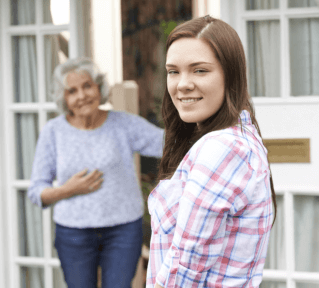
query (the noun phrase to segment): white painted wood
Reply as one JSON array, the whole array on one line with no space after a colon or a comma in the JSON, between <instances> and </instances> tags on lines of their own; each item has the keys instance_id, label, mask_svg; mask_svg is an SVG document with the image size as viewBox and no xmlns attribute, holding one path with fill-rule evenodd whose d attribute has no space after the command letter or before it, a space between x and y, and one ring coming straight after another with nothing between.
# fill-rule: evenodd
<instances>
[{"instance_id":1,"label":"white painted wood","mask_svg":"<svg viewBox=\"0 0 319 288\"><path fill-rule=\"evenodd\" d=\"M2 47L2 67L6 67L6 71L2 74L3 86L2 95L6 95L3 99L4 106L2 106L4 118L4 124L5 128L3 137L4 141L4 150L5 152L4 165L6 173L5 177L6 179L6 187L4 196L5 200L3 210L6 216L6 228L4 231L7 237L2 237L7 248L6 262L7 262L6 268L7 273L6 282L6 286L13 287L18 287L17 285L16 279L19 274L18 266L13 265L13 260L17 253L16 244L17 235L16 230L16 207L12 207L15 204L16 194L15 190L10 185L13 179L13 175L15 175L15 170L12 163L16 163L15 155L12 154L12 148L14 148L14 134L13 115L6 107L13 102L13 93L11 84L12 82L12 65L11 40L10 36L7 32L7 29L10 24L10 15L9 10L10 4L9 0L1 1L2 13L1 17L2 23L1 31L3 44Z\"/></svg>"},{"instance_id":2,"label":"white painted wood","mask_svg":"<svg viewBox=\"0 0 319 288\"><path fill-rule=\"evenodd\" d=\"M231 25L231 14L233 10L230 8L232 0L223 0L220 4L220 18L227 23Z\"/></svg>"},{"instance_id":3,"label":"white painted wood","mask_svg":"<svg viewBox=\"0 0 319 288\"><path fill-rule=\"evenodd\" d=\"M247 54L247 44L246 27L243 23L254 20L271 20L276 19L280 20L281 44L281 98L273 98L261 97L251 99L255 106L257 119L264 139L303 138L310 138L310 145L311 163L298 163L294 164L284 163L272 163L271 166L276 193L284 196L285 234L286 264L287 266L285 270L275 270L265 269L263 278L269 280L273 280L286 282L288 288L295 288L298 281L313 283L319 283L319 273L307 272L294 272L295 266L294 212L293 203L295 195L314 196L319 196L319 179L318 175L319 167L319 133L318 127L319 119L318 113L319 109L319 95L290 97L290 67L289 44L289 18L304 18L319 17L319 12L318 8L301 8L287 9L288 0L280 0L280 8L272 10L260 10L248 11L238 8L238 5L244 5L245 0L240 0L235 4L234 0L223 0L221 3L221 19L233 26L237 31L243 42Z\"/></svg>"},{"instance_id":4,"label":"white painted wood","mask_svg":"<svg viewBox=\"0 0 319 288\"><path fill-rule=\"evenodd\" d=\"M113 88L110 100L114 109L121 111L126 111L135 114L139 114L138 87L137 83L134 81L125 81L122 83L116 83ZM137 267L135 276L132 282L132 288L143 288L143 283L144 271L142 263L142 257L140 257ZM138 180L140 178L140 173L141 169L140 158L139 154L135 153L134 157L135 171Z\"/></svg>"},{"instance_id":5,"label":"white painted wood","mask_svg":"<svg viewBox=\"0 0 319 288\"><path fill-rule=\"evenodd\" d=\"M219 19L221 15L220 5L220 1L222 0L208 0L207 5L207 14L211 15L212 17L217 18Z\"/></svg>"},{"instance_id":6,"label":"white painted wood","mask_svg":"<svg viewBox=\"0 0 319 288\"><path fill-rule=\"evenodd\" d=\"M263 274L263 279L267 280L271 280L284 281L287 279L287 275L288 275L286 270L278 270L264 269Z\"/></svg>"},{"instance_id":7,"label":"white painted wood","mask_svg":"<svg viewBox=\"0 0 319 288\"><path fill-rule=\"evenodd\" d=\"M79 49L78 36L77 38L78 33L78 29L77 25L78 25L77 21L78 17L77 17L79 2L78 0L70 0L70 25L69 23L70 29L70 34L69 53L69 58L75 58L79 56Z\"/></svg>"},{"instance_id":8,"label":"white painted wood","mask_svg":"<svg viewBox=\"0 0 319 288\"><path fill-rule=\"evenodd\" d=\"M107 79L112 87L115 83L121 83L123 80L123 68L122 51L121 6L121 0L110 0L106 1L102 0L92 0L91 3L92 11L92 15L93 53L93 58L103 73L107 73Z\"/></svg>"},{"instance_id":9,"label":"white painted wood","mask_svg":"<svg viewBox=\"0 0 319 288\"><path fill-rule=\"evenodd\" d=\"M294 105L290 104L286 105L265 104L261 105L255 105L257 119L259 123L263 137L263 138L268 139L299 138L310 138L310 147L311 163L290 164L288 163L274 163L270 165L273 173L274 183L275 187L280 186L286 186L290 190L296 187L308 186L308 189L319 190L319 179L318 175L319 167L319 149L315 149L319 146L319 135L318 131L319 115L319 104L304 104Z\"/></svg>"},{"instance_id":10,"label":"white painted wood","mask_svg":"<svg viewBox=\"0 0 319 288\"><path fill-rule=\"evenodd\" d=\"M286 10L287 4L287 0L283 0L280 4L281 4L280 9L282 14L280 17L280 29L281 37L280 35L281 43L280 41L281 69L281 97L286 98L290 97L290 86L291 88L290 81L290 60L289 37L289 25L288 20L285 14L284 13L287 9Z\"/></svg>"},{"instance_id":11,"label":"white painted wood","mask_svg":"<svg viewBox=\"0 0 319 288\"><path fill-rule=\"evenodd\" d=\"M271 97L253 97L252 100L255 106L270 105L294 105L309 104L307 105L315 104L319 104L319 96L300 96L296 97L289 97L285 98L281 97L279 98Z\"/></svg>"},{"instance_id":12,"label":"white painted wood","mask_svg":"<svg viewBox=\"0 0 319 288\"><path fill-rule=\"evenodd\" d=\"M37 257L20 257L16 257L15 261L16 263L17 264L23 266L38 267L42 267L46 265L47 264L53 267L59 267L60 265L60 261L58 258L54 258L48 259Z\"/></svg>"},{"instance_id":13,"label":"white painted wood","mask_svg":"<svg viewBox=\"0 0 319 288\"><path fill-rule=\"evenodd\" d=\"M8 275L9 273L7 264L8 258L7 242L6 231L6 213L7 211L5 203L6 203L6 176L4 162L5 164L5 142L3 141L5 132L5 118L4 109L5 101L4 97L0 97L0 140L0 159L0 163L3 165L0 165L0 287L8 287ZM3 45L3 40L4 34L2 29L6 18L3 19L4 15L5 7L6 3L2 2L0 5L0 13L1 17L0 22L0 61L0 87L4 87L4 74L6 74L3 57L1 57L4 52ZM5 96L4 89L1 89L1 94Z\"/></svg>"},{"instance_id":14,"label":"white painted wood","mask_svg":"<svg viewBox=\"0 0 319 288\"><path fill-rule=\"evenodd\" d=\"M57 106L55 103L51 102L48 102L44 103L12 103L8 105L8 109L11 111L18 112L36 112L41 109L47 111L47 112L51 111L55 111L57 110Z\"/></svg>"},{"instance_id":15,"label":"white painted wood","mask_svg":"<svg viewBox=\"0 0 319 288\"><path fill-rule=\"evenodd\" d=\"M211 16L216 18L220 18L220 0L193 0L192 3L192 14L193 18L195 18L205 16L209 14Z\"/></svg>"},{"instance_id":16,"label":"white painted wood","mask_svg":"<svg viewBox=\"0 0 319 288\"><path fill-rule=\"evenodd\" d=\"M208 14L207 7L207 2L209 1L205 0L197 0L194 2L198 2L196 4L196 11L195 9L196 13L195 18L204 16Z\"/></svg>"},{"instance_id":17,"label":"white painted wood","mask_svg":"<svg viewBox=\"0 0 319 288\"><path fill-rule=\"evenodd\" d=\"M284 218L285 240L286 246L285 244L286 254L285 252L286 258L286 269L288 274L287 276L287 280L290 281L295 269L295 259L294 254L295 256L294 235L294 224L293 203L293 196L289 191L285 191L284 198L284 213L285 217Z\"/></svg>"},{"instance_id":18,"label":"white painted wood","mask_svg":"<svg viewBox=\"0 0 319 288\"><path fill-rule=\"evenodd\" d=\"M55 34L60 33L60 32L65 30L69 30L69 25L58 25L48 24L44 24L40 26L36 25L27 25L25 26L21 25L11 26L6 29L7 32L11 35L26 35L35 34L39 30L46 34Z\"/></svg>"},{"instance_id":19,"label":"white painted wood","mask_svg":"<svg viewBox=\"0 0 319 288\"><path fill-rule=\"evenodd\" d=\"M45 63L44 36L56 34L66 31L71 27L76 31L76 25L61 25L43 24L43 0L36 0L36 24L21 26L20 25L10 26L10 0L4 0L0 2L0 30L1 34L0 41L0 79L1 95L5 95L0 98L0 120L4 120L0 122L0 163L0 201L1 199L0 209L0 287L4 287L15 288L20 286L20 266L28 267L37 266L44 268L45 288L53 288L53 267L60 267L60 262L57 258L52 258L51 219L50 209L43 210L43 217L44 257L35 258L33 257L22 257L18 255L18 225L17 196L18 190L27 190L30 180L16 180L16 162L15 123L14 118L17 113L37 113L40 128L45 124L48 112L56 111L56 103L46 103L45 70ZM34 35L36 38L36 43L39 102L35 103L14 103L13 98L13 89L14 83L12 67L12 44L11 40L12 36L21 36L24 35ZM76 47L77 39L75 35L70 41L70 48L73 54ZM74 4L79 2L72 0Z\"/></svg>"}]
</instances>

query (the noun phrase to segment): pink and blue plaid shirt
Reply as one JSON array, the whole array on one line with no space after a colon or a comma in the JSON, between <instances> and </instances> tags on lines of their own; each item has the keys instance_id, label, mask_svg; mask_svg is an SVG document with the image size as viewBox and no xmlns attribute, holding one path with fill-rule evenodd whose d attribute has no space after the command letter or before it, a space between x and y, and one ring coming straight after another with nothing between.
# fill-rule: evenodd
<instances>
[{"instance_id":1,"label":"pink and blue plaid shirt","mask_svg":"<svg viewBox=\"0 0 319 288\"><path fill-rule=\"evenodd\" d=\"M216 288L233 287L258 287L261 282L273 216L270 183L270 175L267 158L267 151L251 120L248 112L244 110L240 115L243 126L243 131L239 125L222 130L210 132L197 141L185 156L171 179L161 181L149 196L148 203L149 211L151 215L152 235L150 247L150 255L147 273L147 288L153 288L156 282L164 287L179 288L212 287Z\"/></svg>"}]
</instances>

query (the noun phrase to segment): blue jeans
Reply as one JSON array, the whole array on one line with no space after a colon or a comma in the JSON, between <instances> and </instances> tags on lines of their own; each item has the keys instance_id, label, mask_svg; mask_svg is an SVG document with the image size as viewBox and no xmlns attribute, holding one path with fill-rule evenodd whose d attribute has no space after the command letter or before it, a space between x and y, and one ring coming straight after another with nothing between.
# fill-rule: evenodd
<instances>
[{"instance_id":1,"label":"blue jeans","mask_svg":"<svg viewBox=\"0 0 319 288\"><path fill-rule=\"evenodd\" d=\"M56 224L56 235L55 244L61 264L65 280L69 288L97 288L97 268L99 264L102 269L102 288L127 288L131 287L131 281L135 274L137 263L141 254L142 238L142 218L135 221L125 224L112 227L98 228L91 228L79 229L66 227Z\"/></svg>"}]
</instances>

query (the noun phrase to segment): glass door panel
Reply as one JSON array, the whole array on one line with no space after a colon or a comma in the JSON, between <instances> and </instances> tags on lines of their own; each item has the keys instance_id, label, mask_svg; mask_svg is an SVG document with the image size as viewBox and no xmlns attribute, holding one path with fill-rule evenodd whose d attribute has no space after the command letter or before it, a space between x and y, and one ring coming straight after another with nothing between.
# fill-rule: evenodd
<instances>
[{"instance_id":1,"label":"glass door panel","mask_svg":"<svg viewBox=\"0 0 319 288\"><path fill-rule=\"evenodd\" d=\"M60 267L58 268L54 268L53 271L53 288L67 288L67 286L64 280L64 276L61 268Z\"/></svg>"},{"instance_id":2,"label":"glass door panel","mask_svg":"<svg viewBox=\"0 0 319 288\"><path fill-rule=\"evenodd\" d=\"M36 144L38 136L38 113L17 113L15 116L16 152L17 165L16 174L17 179L30 179L32 168L33 159L36 147Z\"/></svg>"},{"instance_id":3,"label":"glass door panel","mask_svg":"<svg viewBox=\"0 0 319 288\"><path fill-rule=\"evenodd\" d=\"M249 77L249 85L250 95L254 97L280 97L280 52L280 24L279 20L269 20L265 21L248 21L247 26L248 61Z\"/></svg>"},{"instance_id":4,"label":"glass door panel","mask_svg":"<svg viewBox=\"0 0 319 288\"><path fill-rule=\"evenodd\" d=\"M284 197L280 195L276 196L277 208L277 215L275 223L271 230L269 243L266 260L264 268L267 269L286 269L285 250L285 242L284 207Z\"/></svg>"},{"instance_id":5,"label":"glass door panel","mask_svg":"<svg viewBox=\"0 0 319 288\"><path fill-rule=\"evenodd\" d=\"M317 283L307 283L297 282L296 284L296 288L318 288L319 286L319 282Z\"/></svg>"},{"instance_id":6,"label":"glass door panel","mask_svg":"<svg viewBox=\"0 0 319 288\"><path fill-rule=\"evenodd\" d=\"M43 245L42 214L41 208L31 203L27 196L27 190L18 190L17 200L18 210L17 208L18 216L18 230L19 252L19 256L44 257Z\"/></svg>"},{"instance_id":7,"label":"glass door panel","mask_svg":"<svg viewBox=\"0 0 319 288\"><path fill-rule=\"evenodd\" d=\"M36 40L35 36L13 36L12 41L13 79L14 102L38 102L38 90L37 67L37 60L36 55L37 51L36 46Z\"/></svg>"},{"instance_id":8,"label":"glass door panel","mask_svg":"<svg viewBox=\"0 0 319 288\"><path fill-rule=\"evenodd\" d=\"M291 85L291 92L292 96L319 95L319 18L310 18L306 19L290 19L289 25L290 53L290 63Z\"/></svg>"},{"instance_id":9,"label":"glass door panel","mask_svg":"<svg viewBox=\"0 0 319 288\"><path fill-rule=\"evenodd\" d=\"M44 270L43 268L35 267L20 267L20 288L45 288L44 283Z\"/></svg>"},{"instance_id":10,"label":"glass door panel","mask_svg":"<svg viewBox=\"0 0 319 288\"><path fill-rule=\"evenodd\" d=\"M289 8L304 7L319 7L318 1L316 0L289 0L288 5Z\"/></svg>"},{"instance_id":11,"label":"glass door panel","mask_svg":"<svg viewBox=\"0 0 319 288\"><path fill-rule=\"evenodd\" d=\"M47 35L44 37L45 51L45 61L46 85L47 89L46 93L46 101L54 101L54 100L51 94L54 83L52 83L52 75L55 68L58 65L65 62L69 56L69 43L70 35L68 31L64 31L59 34L53 35Z\"/></svg>"},{"instance_id":12,"label":"glass door panel","mask_svg":"<svg viewBox=\"0 0 319 288\"><path fill-rule=\"evenodd\" d=\"M319 221L318 223L319 215L319 196L294 196L294 210L295 236L295 263L296 271L315 272L319 272Z\"/></svg>"},{"instance_id":13,"label":"glass door panel","mask_svg":"<svg viewBox=\"0 0 319 288\"><path fill-rule=\"evenodd\" d=\"M35 6L36 8L35 0L10 0L11 11L10 16L11 14L11 22L10 20L11 25L30 25L35 24L35 18L36 20L35 13Z\"/></svg>"},{"instance_id":14,"label":"glass door panel","mask_svg":"<svg viewBox=\"0 0 319 288\"><path fill-rule=\"evenodd\" d=\"M264 282L263 280L260 286L260 288L286 288L287 286L285 282L280 282L264 280Z\"/></svg>"},{"instance_id":15,"label":"glass door panel","mask_svg":"<svg viewBox=\"0 0 319 288\"><path fill-rule=\"evenodd\" d=\"M246 0L246 10L257 10L274 9L278 9L279 7L279 0Z\"/></svg>"}]
</instances>

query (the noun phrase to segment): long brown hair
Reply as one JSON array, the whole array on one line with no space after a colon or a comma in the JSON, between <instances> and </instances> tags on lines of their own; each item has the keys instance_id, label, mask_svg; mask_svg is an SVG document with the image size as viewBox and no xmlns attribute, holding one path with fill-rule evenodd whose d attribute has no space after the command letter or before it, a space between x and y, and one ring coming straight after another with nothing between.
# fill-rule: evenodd
<instances>
[{"instance_id":1,"label":"long brown hair","mask_svg":"<svg viewBox=\"0 0 319 288\"><path fill-rule=\"evenodd\" d=\"M217 112L202 123L199 131L196 123L187 123L182 121L173 103L166 87L163 99L162 110L162 114L165 127L165 141L162 159L159 168L159 179L166 179L171 177L184 157L195 142L204 135L210 132L227 128L237 124L242 110L248 110L251 116L252 121L261 137L260 129L255 116L254 109L248 93L247 83L245 53L240 38L234 29L229 25L223 21L209 16L205 16L188 21L178 26L172 31L168 37L166 45L166 52L173 42L181 38L194 38L204 40L212 49L216 57L219 61L223 69L225 82L225 97L221 107ZM275 210L273 224L277 213L276 199L271 172L270 173L270 182L273 204Z\"/></svg>"}]
</instances>

